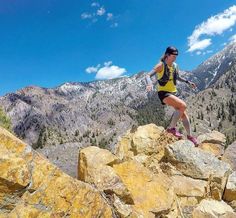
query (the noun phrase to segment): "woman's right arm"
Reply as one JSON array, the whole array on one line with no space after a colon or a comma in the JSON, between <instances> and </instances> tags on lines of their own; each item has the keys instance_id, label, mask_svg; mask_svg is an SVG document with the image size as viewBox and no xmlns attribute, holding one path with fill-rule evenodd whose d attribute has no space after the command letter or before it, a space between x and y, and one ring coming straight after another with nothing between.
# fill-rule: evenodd
<instances>
[{"instance_id":1,"label":"woman's right arm","mask_svg":"<svg viewBox=\"0 0 236 218\"><path fill-rule=\"evenodd\" d=\"M147 88L146 86L147 91L149 91L153 90L153 83L151 79L151 76L152 78L155 74L156 76L156 73L160 73L163 67L163 65L161 62L159 63L148 73L147 74L145 79L146 79Z\"/></svg>"}]
</instances>

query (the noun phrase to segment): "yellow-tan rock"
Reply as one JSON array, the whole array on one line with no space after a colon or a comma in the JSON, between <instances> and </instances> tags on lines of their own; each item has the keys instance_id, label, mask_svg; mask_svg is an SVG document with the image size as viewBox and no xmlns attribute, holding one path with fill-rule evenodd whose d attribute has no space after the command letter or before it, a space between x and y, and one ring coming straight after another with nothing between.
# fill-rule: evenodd
<instances>
[{"instance_id":1,"label":"yellow-tan rock","mask_svg":"<svg viewBox=\"0 0 236 218\"><path fill-rule=\"evenodd\" d=\"M132 147L135 155L138 154L142 153L145 154L150 154L154 152L157 148L157 142L164 130L164 128L163 127L159 127L154 124L151 124L147 125L138 127L136 132L135 132L133 136L133 140Z\"/></svg>"},{"instance_id":2,"label":"yellow-tan rock","mask_svg":"<svg viewBox=\"0 0 236 218\"><path fill-rule=\"evenodd\" d=\"M121 198L124 202L133 204L133 200L131 195L127 188L126 188L118 175L117 175L112 167L107 165L112 165L117 162L117 158L113 154L107 150L98 148L99 147L91 146L80 150L79 155L79 162L78 171L79 179L88 183L95 185L97 189L106 193L114 193Z\"/></svg>"},{"instance_id":3,"label":"yellow-tan rock","mask_svg":"<svg viewBox=\"0 0 236 218\"><path fill-rule=\"evenodd\" d=\"M116 146L116 148L115 155L121 160L130 160L134 158L134 156L136 156L140 154L143 155L147 155L156 154L156 155L160 161L163 156L164 156L164 148L167 144L172 143L178 140L178 139L172 136L172 135L165 132L163 127L157 126L154 124L147 124L149 125L140 126L136 129L132 130L129 130L124 137L120 140Z\"/></svg>"},{"instance_id":4,"label":"yellow-tan rock","mask_svg":"<svg viewBox=\"0 0 236 218\"><path fill-rule=\"evenodd\" d=\"M206 182L208 181L193 179L192 178L178 175L176 175L171 177L172 181L172 185L177 196L186 197L194 197L198 199L202 199L205 197L208 183Z\"/></svg>"},{"instance_id":5,"label":"yellow-tan rock","mask_svg":"<svg viewBox=\"0 0 236 218\"><path fill-rule=\"evenodd\" d=\"M133 133L131 131L127 131L126 135L123 136L118 142L115 149L115 155L121 160L129 160L133 157L135 156L133 151L132 150L132 141Z\"/></svg>"},{"instance_id":6,"label":"yellow-tan rock","mask_svg":"<svg viewBox=\"0 0 236 218\"><path fill-rule=\"evenodd\" d=\"M198 148L202 149L202 150L210 153L216 156L216 157L220 157L222 154L223 156L224 150L223 146L219 144L207 143L203 143L201 144L200 144Z\"/></svg>"},{"instance_id":7,"label":"yellow-tan rock","mask_svg":"<svg viewBox=\"0 0 236 218\"><path fill-rule=\"evenodd\" d=\"M0 208L7 210L12 210L17 203L24 190L29 184L31 179L31 175L28 163L33 156L29 154L31 150L27 145L10 133L4 129L0 127Z\"/></svg>"},{"instance_id":8,"label":"yellow-tan rock","mask_svg":"<svg viewBox=\"0 0 236 218\"><path fill-rule=\"evenodd\" d=\"M117 157L114 155L109 151L108 150L99 148L95 146L89 146L79 151L79 158L78 175L78 179L85 181L85 177L87 182L88 181L89 181L90 172L94 170L96 168L100 166L111 165L118 161Z\"/></svg>"},{"instance_id":9,"label":"yellow-tan rock","mask_svg":"<svg viewBox=\"0 0 236 218\"><path fill-rule=\"evenodd\" d=\"M203 134L198 136L197 139L198 142L201 143L210 143L224 145L226 141L226 136L223 134L217 131L213 130L212 132Z\"/></svg>"},{"instance_id":10,"label":"yellow-tan rock","mask_svg":"<svg viewBox=\"0 0 236 218\"><path fill-rule=\"evenodd\" d=\"M171 188L171 180L166 177L167 176L161 175L162 176L155 175L141 164L134 160L130 161L127 161L120 164L113 165L113 167L116 172L121 178L123 182L128 189L131 193L133 197L134 201L133 210L140 214L144 217L155 217L155 213L162 212L160 211L165 211L166 213L170 211L174 200L174 195L173 188Z\"/></svg>"},{"instance_id":11,"label":"yellow-tan rock","mask_svg":"<svg viewBox=\"0 0 236 218\"><path fill-rule=\"evenodd\" d=\"M212 218L216 217L223 218L234 218L236 217L236 213L234 213L233 209L223 201L218 201L210 199L205 199L201 201L197 208L195 208L192 214L193 216L193 218Z\"/></svg>"},{"instance_id":12,"label":"yellow-tan rock","mask_svg":"<svg viewBox=\"0 0 236 218\"><path fill-rule=\"evenodd\" d=\"M117 212L121 218L129 217L133 211L132 212L132 208L131 205L128 205L121 201L121 199L115 195L114 196L114 202L113 204Z\"/></svg>"},{"instance_id":13,"label":"yellow-tan rock","mask_svg":"<svg viewBox=\"0 0 236 218\"><path fill-rule=\"evenodd\" d=\"M228 202L235 201L236 201L236 171L234 171L229 177L227 182L224 194L223 199Z\"/></svg>"},{"instance_id":14,"label":"yellow-tan rock","mask_svg":"<svg viewBox=\"0 0 236 218\"><path fill-rule=\"evenodd\" d=\"M0 127L0 199L1 217L15 217L19 218L32 217L63 217L69 214L70 217L98 217L100 216L109 218L112 217L112 211L110 207L101 195L99 191L95 189L91 186L75 179L67 175L51 164L40 155L34 151L27 145L5 130Z\"/></svg>"}]
</instances>

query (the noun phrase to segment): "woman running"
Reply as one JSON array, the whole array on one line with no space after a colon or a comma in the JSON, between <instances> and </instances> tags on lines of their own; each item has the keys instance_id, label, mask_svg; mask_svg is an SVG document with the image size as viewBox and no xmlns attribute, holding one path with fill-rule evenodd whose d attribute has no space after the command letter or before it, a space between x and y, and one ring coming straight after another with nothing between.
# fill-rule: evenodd
<instances>
[{"instance_id":1,"label":"woman running","mask_svg":"<svg viewBox=\"0 0 236 218\"><path fill-rule=\"evenodd\" d=\"M157 75L158 85L158 95L162 104L172 106L175 110L171 122L168 128L167 127L167 132L170 133L179 138L183 138L183 135L176 129L176 125L179 119L183 119L182 120L183 125L186 130L187 134L187 139L193 142L196 147L198 145L196 138L192 136L189 118L186 111L187 106L185 102L176 96L177 89L176 88L176 84L177 80L186 83L195 89L196 87L195 83L189 81L184 79L179 76L179 70L177 65L175 61L178 54L178 50L175 47L171 46L166 48L166 50L161 60L154 68L151 72L147 74L146 78L147 86L147 91L151 91L153 88L153 84L151 78L152 76Z\"/></svg>"}]
</instances>

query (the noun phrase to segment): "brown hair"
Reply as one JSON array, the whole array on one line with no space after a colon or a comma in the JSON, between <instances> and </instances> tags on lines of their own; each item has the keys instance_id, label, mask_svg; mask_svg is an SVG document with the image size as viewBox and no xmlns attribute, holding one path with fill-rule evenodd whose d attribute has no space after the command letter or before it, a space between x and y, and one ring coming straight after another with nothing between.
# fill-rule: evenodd
<instances>
[{"instance_id":1,"label":"brown hair","mask_svg":"<svg viewBox=\"0 0 236 218\"><path fill-rule=\"evenodd\" d=\"M164 62L166 58L167 58L169 54L166 54L166 53L162 55L160 61Z\"/></svg>"}]
</instances>

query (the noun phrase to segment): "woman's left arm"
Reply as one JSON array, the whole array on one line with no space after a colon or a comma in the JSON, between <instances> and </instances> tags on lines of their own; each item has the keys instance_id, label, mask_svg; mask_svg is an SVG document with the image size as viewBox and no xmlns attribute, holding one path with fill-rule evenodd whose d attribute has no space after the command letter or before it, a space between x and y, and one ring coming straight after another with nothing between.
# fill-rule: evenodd
<instances>
[{"instance_id":1,"label":"woman's left arm","mask_svg":"<svg viewBox=\"0 0 236 218\"><path fill-rule=\"evenodd\" d=\"M177 79L178 81L187 83L189 85L193 88L195 89L197 87L196 84L181 77L180 78L179 70L178 66L176 67Z\"/></svg>"}]
</instances>

